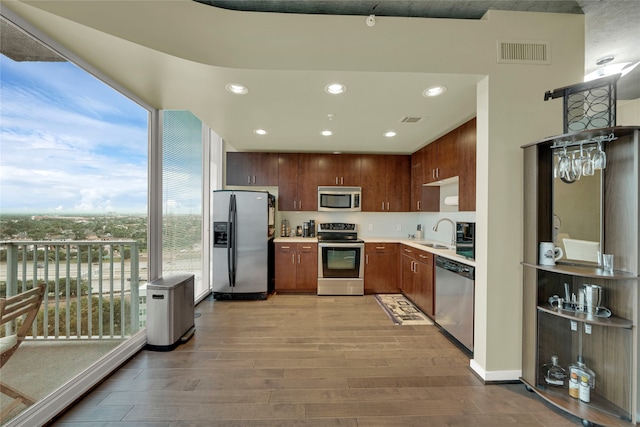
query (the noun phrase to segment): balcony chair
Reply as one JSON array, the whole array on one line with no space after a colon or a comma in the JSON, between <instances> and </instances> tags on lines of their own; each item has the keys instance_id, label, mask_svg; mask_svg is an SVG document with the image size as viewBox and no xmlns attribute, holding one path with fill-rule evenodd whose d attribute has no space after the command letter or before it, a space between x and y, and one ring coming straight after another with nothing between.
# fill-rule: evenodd
<instances>
[{"instance_id":1,"label":"balcony chair","mask_svg":"<svg viewBox=\"0 0 640 427\"><path fill-rule=\"evenodd\" d=\"M18 348L28 332L37 314L43 300L45 291L45 285L41 284L30 290L8 298L0 298L0 328L5 329L9 335L0 338L0 368L2 368L15 352ZM36 402L34 399L15 389L1 382L0 383L0 392L10 397L14 400L0 411L0 420L4 420L7 415L15 408L21 404L28 406ZM8 324L23 316L22 324L14 325Z\"/></svg>"}]
</instances>

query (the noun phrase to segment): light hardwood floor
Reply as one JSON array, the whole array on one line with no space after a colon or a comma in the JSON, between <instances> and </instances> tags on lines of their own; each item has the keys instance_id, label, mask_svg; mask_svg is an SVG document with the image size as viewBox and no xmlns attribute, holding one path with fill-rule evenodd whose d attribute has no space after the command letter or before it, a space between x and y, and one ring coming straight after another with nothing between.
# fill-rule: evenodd
<instances>
[{"instance_id":1,"label":"light hardwood floor","mask_svg":"<svg viewBox=\"0 0 640 427\"><path fill-rule=\"evenodd\" d=\"M171 352L141 352L55 422L56 426L366 426L577 426L580 422L548 405L518 384L485 386L469 369L469 359L433 326L394 326L372 296L356 297L328 297L277 294L264 301L204 301L196 307L196 333L192 339Z\"/></svg>"}]
</instances>

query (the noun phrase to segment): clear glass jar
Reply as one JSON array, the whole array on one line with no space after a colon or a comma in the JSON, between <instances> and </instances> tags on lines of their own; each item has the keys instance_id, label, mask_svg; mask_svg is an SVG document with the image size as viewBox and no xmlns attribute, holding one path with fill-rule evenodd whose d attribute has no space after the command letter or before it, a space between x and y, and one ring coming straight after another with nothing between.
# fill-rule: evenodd
<instances>
[{"instance_id":1,"label":"clear glass jar","mask_svg":"<svg viewBox=\"0 0 640 427\"><path fill-rule=\"evenodd\" d=\"M558 355L551 355L551 364L545 364L544 367L546 370L545 377L545 381L548 385L560 387L564 387L566 381L567 375L566 371L558 364Z\"/></svg>"}]
</instances>

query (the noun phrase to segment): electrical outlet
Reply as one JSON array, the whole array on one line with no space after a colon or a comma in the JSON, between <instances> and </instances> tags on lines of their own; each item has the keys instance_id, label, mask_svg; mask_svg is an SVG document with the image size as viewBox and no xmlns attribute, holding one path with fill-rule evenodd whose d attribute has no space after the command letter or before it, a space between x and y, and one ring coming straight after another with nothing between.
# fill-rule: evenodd
<instances>
[{"instance_id":1,"label":"electrical outlet","mask_svg":"<svg viewBox=\"0 0 640 427\"><path fill-rule=\"evenodd\" d=\"M374 227L373 224L369 224L368 226L368 230L371 231L375 228Z\"/></svg>"},{"instance_id":2,"label":"electrical outlet","mask_svg":"<svg viewBox=\"0 0 640 427\"><path fill-rule=\"evenodd\" d=\"M584 326L586 335L587 334L591 334L592 332L592 325L590 324L585 323Z\"/></svg>"},{"instance_id":3,"label":"electrical outlet","mask_svg":"<svg viewBox=\"0 0 640 427\"><path fill-rule=\"evenodd\" d=\"M573 331L577 331L577 322L572 320L573 321L570 321L571 330Z\"/></svg>"},{"instance_id":4,"label":"electrical outlet","mask_svg":"<svg viewBox=\"0 0 640 427\"><path fill-rule=\"evenodd\" d=\"M401 231L401 224L397 224L396 229L397 231Z\"/></svg>"}]
</instances>

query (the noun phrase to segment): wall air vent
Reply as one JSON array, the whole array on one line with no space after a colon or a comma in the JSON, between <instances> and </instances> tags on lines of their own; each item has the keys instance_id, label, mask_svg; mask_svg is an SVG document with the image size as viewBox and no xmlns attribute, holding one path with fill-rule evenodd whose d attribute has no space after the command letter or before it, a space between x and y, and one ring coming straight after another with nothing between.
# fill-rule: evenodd
<instances>
[{"instance_id":1,"label":"wall air vent","mask_svg":"<svg viewBox=\"0 0 640 427\"><path fill-rule=\"evenodd\" d=\"M550 42L546 41L510 41L498 40L497 47L497 62L508 64L551 64L551 49Z\"/></svg>"},{"instance_id":2,"label":"wall air vent","mask_svg":"<svg viewBox=\"0 0 640 427\"><path fill-rule=\"evenodd\" d=\"M404 116L400 121L402 123L416 123L423 119L420 117Z\"/></svg>"}]
</instances>

